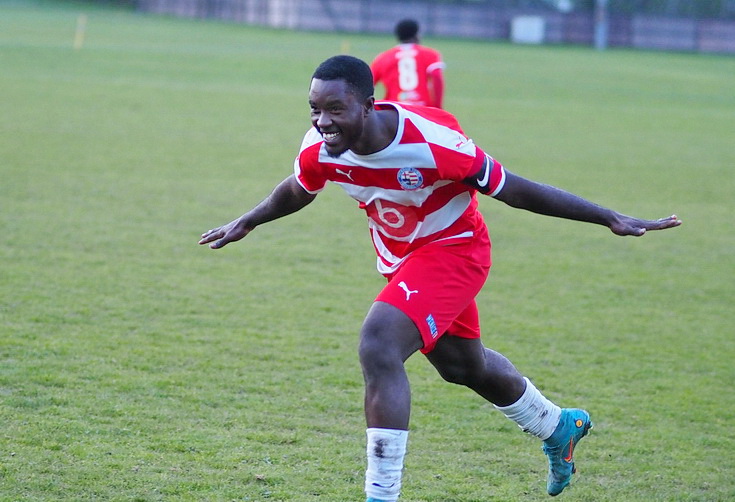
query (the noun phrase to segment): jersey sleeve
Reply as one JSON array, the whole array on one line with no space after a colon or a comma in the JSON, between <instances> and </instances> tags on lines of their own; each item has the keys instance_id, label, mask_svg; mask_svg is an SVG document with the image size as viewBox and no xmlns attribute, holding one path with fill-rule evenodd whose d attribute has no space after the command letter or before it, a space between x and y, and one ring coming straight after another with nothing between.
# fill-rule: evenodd
<instances>
[{"instance_id":1,"label":"jersey sleeve","mask_svg":"<svg viewBox=\"0 0 735 502\"><path fill-rule=\"evenodd\" d=\"M435 156L442 177L456 181L461 181L479 171L482 167L485 160L485 155L483 151L473 143L471 139L458 135L457 141L452 150L446 148L446 152L436 152Z\"/></svg>"},{"instance_id":2,"label":"jersey sleeve","mask_svg":"<svg viewBox=\"0 0 735 502\"><path fill-rule=\"evenodd\" d=\"M443 70L446 66L443 60L440 52L434 49L426 48L427 50L428 59L426 69L428 75L438 70Z\"/></svg>"},{"instance_id":3,"label":"jersey sleeve","mask_svg":"<svg viewBox=\"0 0 735 502\"><path fill-rule=\"evenodd\" d=\"M493 197L500 193L504 186L506 177L505 170L501 163L488 154L484 152L478 147L476 147L477 153L472 173L462 180L464 183L471 186L481 193ZM479 166L477 170L474 169Z\"/></svg>"},{"instance_id":4,"label":"jersey sleeve","mask_svg":"<svg viewBox=\"0 0 735 502\"><path fill-rule=\"evenodd\" d=\"M370 65L371 71L373 75L373 83L376 84L384 80L386 72L387 67L391 62L394 58L392 56L393 50L388 50L390 51L385 51L376 56Z\"/></svg>"},{"instance_id":5,"label":"jersey sleeve","mask_svg":"<svg viewBox=\"0 0 735 502\"><path fill-rule=\"evenodd\" d=\"M294 161L294 173L297 181L307 192L314 194L322 191L325 187L328 180L319 160L319 151L322 144L322 140L321 136L315 128L311 128L305 135L298 155Z\"/></svg>"},{"instance_id":6,"label":"jersey sleeve","mask_svg":"<svg viewBox=\"0 0 735 502\"><path fill-rule=\"evenodd\" d=\"M502 190L505 182L505 171L502 164L486 153L468 138L466 145L459 145L458 152L440 166L440 172L445 176L456 181L460 181L471 186L481 193L494 197Z\"/></svg>"}]
</instances>

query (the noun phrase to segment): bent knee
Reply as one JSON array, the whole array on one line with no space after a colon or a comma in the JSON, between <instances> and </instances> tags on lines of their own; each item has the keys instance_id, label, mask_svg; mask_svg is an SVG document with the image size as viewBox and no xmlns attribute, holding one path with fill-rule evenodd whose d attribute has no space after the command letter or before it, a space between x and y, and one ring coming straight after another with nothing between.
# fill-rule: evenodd
<instances>
[{"instance_id":1,"label":"bent knee","mask_svg":"<svg viewBox=\"0 0 735 502\"><path fill-rule=\"evenodd\" d=\"M360 339L360 342L358 348L358 355L363 366L368 362L374 362L390 358L389 350L385 350L386 348L385 344L381 343L379 339L368 335L363 334Z\"/></svg>"},{"instance_id":2,"label":"bent knee","mask_svg":"<svg viewBox=\"0 0 735 502\"><path fill-rule=\"evenodd\" d=\"M419 331L406 315L394 307L387 304L375 303L362 326L358 351L362 365L384 365L401 364L413 353L421 348L423 344Z\"/></svg>"}]
</instances>

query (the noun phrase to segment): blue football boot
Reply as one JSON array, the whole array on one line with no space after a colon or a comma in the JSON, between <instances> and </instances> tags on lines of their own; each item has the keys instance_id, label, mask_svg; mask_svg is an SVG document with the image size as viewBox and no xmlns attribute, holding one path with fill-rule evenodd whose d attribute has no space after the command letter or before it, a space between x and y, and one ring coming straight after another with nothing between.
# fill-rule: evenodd
<instances>
[{"instance_id":1,"label":"blue football boot","mask_svg":"<svg viewBox=\"0 0 735 502\"><path fill-rule=\"evenodd\" d=\"M552 436L545 440L543 446L543 451L547 455L549 463L549 469L547 485L547 492L552 496L559 495L570 482L572 475L576 471L573 459L573 452L579 441L586 435L593 425L589 415L585 410L577 409L562 409L559 423Z\"/></svg>"}]
</instances>

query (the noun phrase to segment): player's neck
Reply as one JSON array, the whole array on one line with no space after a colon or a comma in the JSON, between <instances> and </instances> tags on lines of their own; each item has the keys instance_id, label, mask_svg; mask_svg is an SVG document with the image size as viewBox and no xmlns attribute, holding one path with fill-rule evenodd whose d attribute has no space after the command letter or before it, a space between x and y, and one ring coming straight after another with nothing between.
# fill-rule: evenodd
<instances>
[{"instance_id":1,"label":"player's neck","mask_svg":"<svg viewBox=\"0 0 735 502\"><path fill-rule=\"evenodd\" d=\"M353 149L353 152L360 155L366 155L379 152L389 146L394 140L396 136L398 128L398 111L392 107L387 107L379 109L374 109L369 118L363 135L368 139L364 148L360 149Z\"/></svg>"}]
</instances>

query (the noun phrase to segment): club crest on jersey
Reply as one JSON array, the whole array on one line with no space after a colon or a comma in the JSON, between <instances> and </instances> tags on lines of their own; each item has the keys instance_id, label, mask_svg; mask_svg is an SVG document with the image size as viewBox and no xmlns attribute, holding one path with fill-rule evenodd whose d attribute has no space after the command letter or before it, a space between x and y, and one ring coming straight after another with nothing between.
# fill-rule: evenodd
<instances>
[{"instance_id":1,"label":"club crest on jersey","mask_svg":"<svg viewBox=\"0 0 735 502\"><path fill-rule=\"evenodd\" d=\"M406 190L414 190L420 188L423 182L423 177L420 171L413 167L404 167L399 170L397 174L397 179L402 188Z\"/></svg>"}]
</instances>

